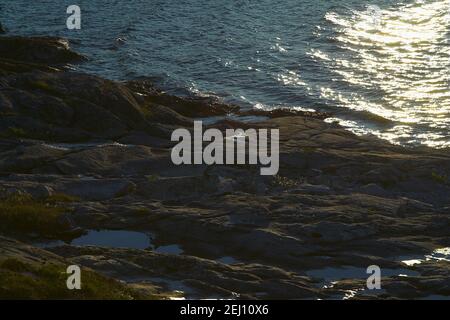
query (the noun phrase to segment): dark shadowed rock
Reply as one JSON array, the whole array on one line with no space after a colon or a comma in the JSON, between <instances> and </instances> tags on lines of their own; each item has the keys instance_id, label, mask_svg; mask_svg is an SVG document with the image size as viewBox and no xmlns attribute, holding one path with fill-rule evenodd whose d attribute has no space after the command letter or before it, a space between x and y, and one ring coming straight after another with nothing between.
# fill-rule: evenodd
<instances>
[{"instance_id":1,"label":"dark shadowed rock","mask_svg":"<svg viewBox=\"0 0 450 320\"><path fill-rule=\"evenodd\" d=\"M30 145L20 145L13 149L0 154L0 172L15 172L24 173L33 171L37 167L44 165L49 161L57 159L66 153L66 151L56 149L46 145L36 144Z\"/></svg>"},{"instance_id":2,"label":"dark shadowed rock","mask_svg":"<svg viewBox=\"0 0 450 320\"><path fill-rule=\"evenodd\" d=\"M95 76L56 69L54 65L79 59L59 38L0 38L0 199L18 195L30 195L40 200L52 197L62 202L67 210L63 218L71 230L118 230L151 233L154 248L145 249L65 246L44 250L0 237L0 259L6 246L15 249L7 251L25 257L31 255L37 259L68 260L138 286L156 285L166 289L174 284L189 297L232 297L234 291L244 298L330 298L343 296L366 284L358 279L344 279L335 283L335 287L324 288L323 279L313 280L307 276L311 270L341 270L347 266L362 270L374 264L393 269L395 276L382 279L387 298L422 297L433 294L448 294L448 261L433 261L414 268L419 273L411 278L398 277L403 271L399 256L428 255L435 249L450 245L449 231L450 157L448 150L404 148L367 136L357 136L337 125L324 122L325 114L289 110L247 111L221 103L218 99L197 97L182 98L165 94L146 79L121 83ZM272 128L280 130L280 170L277 176L261 177L258 166L207 166L173 165L170 155L172 129L192 126L193 118L210 116L223 120L210 126L223 130L230 128ZM229 113L265 120L249 123L226 118ZM157 246L178 245L183 253L160 253ZM373 298L382 294L358 292L354 297Z\"/></svg>"},{"instance_id":3,"label":"dark shadowed rock","mask_svg":"<svg viewBox=\"0 0 450 320\"><path fill-rule=\"evenodd\" d=\"M154 86L150 81L144 79L142 80L136 80L127 82L126 85L129 89L145 97L145 100L150 102L168 107L180 114L187 117L198 117L221 116L237 112L240 108L237 106L231 105L220 102L218 98L214 97L203 97L199 96L187 97L183 97L183 98L167 94L156 88Z\"/></svg>"},{"instance_id":4,"label":"dark shadowed rock","mask_svg":"<svg viewBox=\"0 0 450 320\"><path fill-rule=\"evenodd\" d=\"M86 148L69 153L53 162L47 162L45 167L41 166L39 172L54 173L58 172L71 175L76 174L86 175L89 174L96 174L113 176L128 175L135 175L156 174L163 169L170 165L170 160L167 153L155 152L151 148L143 146L129 146L117 144L105 144Z\"/></svg>"},{"instance_id":5,"label":"dark shadowed rock","mask_svg":"<svg viewBox=\"0 0 450 320\"><path fill-rule=\"evenodd\" d=\"M295 116L301 116L306 118L323 119L330 117L330 114L321 112L316 112L296 110L291 109L287 108L281 108L283 109L265 110L261 110L255 109L247 111L241 111L237 114L244 116L256 116L272 118L277 118Z\"/></svg>"},{"instance_id":6,"label":"dark shadowed rock","mask_svg":"<svg viewBox=\"0 0 450 320\"><path fill-rule=\"evenodd\" d=\"M82 55L70 50L68 40L60 38L50 37L40 37L30 38L13 36L15 37L0 37L0 58L7 59L16 60L24 62L45 64L50 65L61 65L69 63L82 61L87 59Z\"/></svg>"},{"instance_id":7,"label":"dark shadowed rock","mask_svg":"<svg viewBox=\"0 0 450 320\"><path fill-rule=\"evenodd\" d=\"M63 181L58 183L56 189L60 192L87 200L93 200L97 201L106 200L126 195L130 193L135 189L135 185L131 182L127 180L121 179L85 179L77 181Z\"/></svg>"},{"instance_id":8,"label":"dark shadowed rock","mask_svg":"<svg viewBox=\"0 0 450 320\"><path fill-rule=\"evenodd\" d=\"M132 131L125 136L118 140L119 143L131 145L140 145L152 147L157 148L169 148L173 143L165 139L158 137L152 136L144 132L140 131Z\"/></svg>"}]
</instances>

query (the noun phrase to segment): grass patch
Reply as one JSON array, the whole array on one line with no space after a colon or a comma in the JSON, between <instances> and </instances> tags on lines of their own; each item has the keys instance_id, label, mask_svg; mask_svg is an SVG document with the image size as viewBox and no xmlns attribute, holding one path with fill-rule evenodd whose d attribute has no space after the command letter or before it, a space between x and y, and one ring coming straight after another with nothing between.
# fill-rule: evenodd
<instances>
[{"instance_id":1,"label":"grass patch","mask_svg":"<svg viewBox=\"0 0 450 320\"><path fill-rule=\"evenodd\" d=\"M294 188L299 186L300 182L289 178L278 175L277 175L275 176L274 176L271 182L271 186L274 187L290 188Z\"/></svg>"},{"instance_id":2,"label":"grass patch","mask_svg":"<svg viewBox=\"0 0 450 320\"><path fill-rule=\"evenodd\" d=\"M27 137L27 133L24 129L16 127L9 127L7 130L1 133L1 136L7 138L15 137L19 138L23 138Z\"/></svg>"},{"instance_id":3,"label":"grass patch","mask_svg":"<svg viewBox=\"0 0 450 320\"><path fill-rule=\"evenodd\" d=\"M301 149L304 153L309 154L316 152L318 148L316 147L308 146L304 146L306 147L302 147Z\"/></svg>"},{"instance_id":4,"label":"grass patch","mask_svg":"<svg viewBox=\"0 0 450 320\"><path fill-rule=\"evenodd\" d=\"M48 197L46 200L47 203L54 203L52 204L61 203L69 203L76 202L80 201L80 198L62 193L55 193Z\"/></svg>"},{"instance_id":5,"label":"grass patch","mask_svg":"<svg viewBox=\"0 0 450 320\"><path fill-rule=\"evenodd\" d=\"M147 208L134 208L136 209L132 209L134 210L132 211L134 215L139 216L149 216L151 214L151 210Z\"/></svg>"},{"instance_id":6,"label":"grass patch","mask_svg":"<svg viewBox=\"0 0 450 320\"><path fill-rule=\"evenodd\" d=\"M142 113L146 119L152 119L153 115L154 117L153 111L152 111L150 106L145 105L140 108L140 109Z\"/></svg>"},{"instance_id":7,"label":"grass patch","mask_svg":"<svg viewBox=\"0 0 450 320\"><path fill-rule=\"evenodd\" d=\"M432 172L431 179L432 177L432 180L438 183L443 184L447 184L448 182L448 176L443 174L439 174L436 172Z\"/></svg>"},{"instance_id":8,"label":"grass patch","mask_svg":"<svg viewBox=\"0 0 450 320\"><path fill-rule=\"evenodd\" d=\"M30 197L24 196L13 196L1 200L0 205L0 229L6 233L17 232L28 234L32 233L44 237L54 237L64 232L67 227L60 219L67 210L61 207L55 205L50 202L34 200Z\"/></svg>"},{"instance_id":9,"label":"grass patch","mask_svg":"<svg viewBox=\"0 0 450 320\"><path fill-rule=\"evenodd\" d=\"M145 176L148 182L155 182L159 180L161 178L157 175L147 175Z\"/></svg>"},{"instance_id":10,"label":"grass patch","mask_svg":"<svg viewBox=\"0 0 450 320\"><path fill-rule=\"evenodd\" d=\"M385 189L389 189L395 187L395 186L397 183L396 181L392 180L385 180L380 182L381 186Z\"/></svg>"},{"instance_id":11,"label":"grass patch","mask_svg":"<svg viewBox=\"0 0 450 320\"><path fill-rule=\"evenodd\" d=\"M81 275L81 290L68 290L66 284L67 278L66 267L62 265L48 263L44 264L31 264L15 259L9 258L0 263L0 299L50 299L54 300L69 299L83 300L85 299L96 300L100 299L117 300L152 299L152 295L145 294L115 280L107 278L95 272L83 269Z\"/></svg>"},{"instance_id":12,"label":"grass patch","mask_svg":"<svg viewBox=\"0 0 450 320\"><path fill-rule=\"evenodd\" d=\"M31 81L29 84L31 88L36 89L43 91L52 95L59 96L59 92L54 88L52 87L47 83L43 81Z\"/></svg>"},{"instance_id":13,"label":"grass patch","mask_svg":"<svg viewBox=\"0 0 450 320\"><path fill-rule=\"evenodd\" d=\"M11 111L1 111L0 113L0 117L8 117L17 116L18 114L17 112Z\"/></svg>"}]
</instances>

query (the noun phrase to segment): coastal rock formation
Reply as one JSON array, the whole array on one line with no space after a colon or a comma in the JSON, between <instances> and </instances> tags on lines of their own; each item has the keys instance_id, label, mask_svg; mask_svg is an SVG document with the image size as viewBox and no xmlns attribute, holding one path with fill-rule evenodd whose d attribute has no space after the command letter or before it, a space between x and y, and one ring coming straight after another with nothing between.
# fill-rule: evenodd
<instances>
[{"instance_id":1,"label":"coastal rock formation","mask_svg":"<svg viewBox=\"0 0 450 320\"><path fill-rule=\"evenodd\" d=\"M8 59L31 63L38 63L50 65L61 65L73 62L81 61L85 60L85 57L71 50L70 50L68 41L60 38L44 37L25 38L25 37L14 36L12 37L0 37L0 55L2 59Z\"/></svg>"},{"instance_id":2,"label":"coastal rock formation","mask_svg":"<svg viewBox=\"0 0 450 320\"><path fill-rule=\"evenodd\" d=\"M302 299L331 298L425 298L433 295L448 296L449 258L434 259L435 251L450 246L450 153L446 150L394 146L370 136L356 136L337 125L324 122L326 114L285 110L273 111L248 111L227 105L214 98L171 96L157 89L145 78L121 84L96 76L65 70L65 64L83 60L82 56L70 50L66 41L54 38L0 37L0 44L0 214L0 272L11 272L8 258L18 260L30 268L39 275L31 261L52 261L59 266L75 263L94 273L92 285L99 281L121 280L127 284L110 283L121 298L166 298L180 295L185 297ZM170 159L171 131L180 127L191 129L194 119L214 117L216 128L276 128L280 130L280 170L277 176L260 176L256 166L174 166ZM129 232L151 237L151 246L136 248L121 244L111 237L107 243L81 242L94 230ZM376 264L384 270L382 291L364 291L366 267ZM15 289L5 282L0 287L0 296L12 295ZM30 284L30 297L43 297L41 292ZM408 265L402 261L421 256L422 263ZM254 117L255 123L240 122L239 117ZM99 296L108 297L103 291Z\"/></svg>"}]
</instances>

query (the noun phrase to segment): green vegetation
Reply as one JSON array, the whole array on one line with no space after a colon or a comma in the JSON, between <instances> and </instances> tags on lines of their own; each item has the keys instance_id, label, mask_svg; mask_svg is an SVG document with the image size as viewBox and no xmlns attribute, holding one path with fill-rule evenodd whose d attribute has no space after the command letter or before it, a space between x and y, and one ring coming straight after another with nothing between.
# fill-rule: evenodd
<instances>
[{"instance_id":1,"label":"green vegetation","mask_svg":"<svg viewBox=\"0 0 450 320\"><path fill-rule=\"evenodd\" d=\"M155 182L159 180L161 178L157 175L147 175L145 176L148 182Z\"/></svg>"},{"instance_id":2,"label":"green vegetation","mask_svg":"<svg viewBox=\"0 0 450 320\"><path fill-rule=\"evenodd\" d=\"M69 203L76 202L80 201L80 198L62 193L55 193L48 197L46 200L47 203L54 203L52 204L61 203Z\"/></svg>"},{"instance_id":3,"label":"green vegetation","mask_svg":"<svg viewBox=\"0 0 450 320\"><path fill-rule=\"evenodd\" d=\"M151 210L148 208L135 208L134 210L133 208L133 213L137 216L149 216L151 214Z\"/></svg>"},{"instance_id":4,"label":"green vegetation","mask_svg":"<svg viewBox=\"0 0 450 320\"><path fill-rule=\"evenodd\" d=\"M39 131L35 130L26 130L22 128L16 127L9 127L1 132L0 133L0 138L28 138L33 139L50 140L50 142L53 138L52 132L49 130L43 130ZM5 115L0 113L0 116ZM11 114L9 115L13 115L15 114Z\"/></svg>"},{"instance_id":5,"label":"green vegetation","mask_svg":"<svg viewBox=\"0 0 450 320\"><path fill-rule=\"evenodd\" d=\"M385 189L389 189L394 187L397 183L395 180L390 180L387 178L384 180L380 182L381 186Z\"/></svg>"},{"instance_id":6,"label":"green vegetation","mask_svg":"<svg viewBox=\"0 0 450 320\"><path fill-rule=\"evenodd\" d=\"M448 182L448 176L443 174L439 174L435 172L432 172L432 177L431 175L432 180L433 180L438 183L443 184L447 184Z\"/></svg>"},{"instance_id":7,"label":"green vegetation","mask_svg":"<svg viewBox=\"0 0 450 320\"><path fill-rule=\"evenodd\" d=\"M62 214L68 210L61 207L54 205L54 198L47 201L34 200L29 196L21 196L17 195L3 199L0 203L0 230L9 233L13 232L30 233L45 237L54 237L62 232L66 231L67 227L61 220ZM62 195L57 197L62 198Z\"/></svg>"},{"instance_id":8,"label":"green vegetation","mask_svg":"<svg viewBox=\"0 0 450 320\"><path fill-rule=\"evenodd\" d=\"M22 138L26 137L27 135L26 131L24 129L16 127L9 127L6 131L2 132L0 136L2 137L9 138L13 137Z\"/></svg>"},{"instance_id":9,"label":"green vegetation","mask_svg":"<svg viewBox=\"0 0 450 320\"><path fill-rule=\"evenodd\" d=\"M81 280L81 290L68 290L66 284L67 277L66 268L62 265L48 263L42 264L35 263L31 264L15 259L10 258L0 262L0 299L96 299L119 300L146 299L151 299L155 297L145 292L136 290L115 280L107 278L95 272L87 270L83 270Z\"/></svg>"},{"instance_id":10,"label":"green vegetation","mask_svg":"<svg viewBox=\"0 0 450 320\"><path fill-rule=\"evenodd\" d=\"M143 106L142 105L140 109L142 113L146 119L150 119L154 116L153 111L152 111L150 106L146 105Z\"/></svg>"},{"instance_id":11,"label":"green vegetation","mask_svg":"<svg viewBox=\"0 0 450 320\"><path fill-rule=\"evenodd\" d=\"M4 117L17 116L18 114L17 112L11 111L0 111L0 117Z\"/></svg>"},{"instance_id":12,"label":"green vegetation","mask_svg":"<svg viewBox=\"0 0 450 320\"><path fill-rule=\"evenodd\" d=\"M28 84L34 89L37 89L53 95L58 96L59 96L59 92L54 88L53 88L47 83L43 81L32 81Z\"/></svg>"},{"instance_id":13,"label":"green vegetation","mask_svg":"<svg viewBox=\"0 0 450 320\"><path fill-rule=\"evenodd\" d=\"M318 148L316 147L308 146L303 147L301 148L304 153L308 154L316 152Z\"/></svg>"},{"instance_id":14,"label":"green vegetation","mask_svg":"<svg viewBox=\"0 0 450 320\"><path fill-rule=\"evenodd\" d=\"M49 90L50 86L46 83L42 81L35 81L30 84L35 88L40 89L45 91Z\"/></svg>"},{"instance_id":15,"label":"green vegetation","mask_svg":"<svg viewBox=\"0 0 450 320\"><path fill-rule=\"evenodd\" d=\"M279 187L286 188L286 189L298 187L298 186L300 183L300 181L297 181L283 176L277 175L275 176L274 176L271 182L272 187Z\"/></svg>"}]
</instances>

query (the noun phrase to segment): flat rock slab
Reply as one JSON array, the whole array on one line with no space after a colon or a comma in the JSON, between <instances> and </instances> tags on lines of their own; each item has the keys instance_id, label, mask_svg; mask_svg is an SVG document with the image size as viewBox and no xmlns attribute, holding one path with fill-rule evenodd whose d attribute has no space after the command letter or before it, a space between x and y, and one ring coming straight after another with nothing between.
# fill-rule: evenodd
<instances>
[{"instance_id":1,"label":"flat rock slab","mask_svg":"<svg viewBox=\"0 0 450 320\"><path fill-rule=\"evenodd\" d=\"M53 188L57 191L89 201L97 201L108 200L113 198L127 195L135 190L135 184L128 180L122 179L95 179L88 178L77 181L60 182Z\"/></svg>"}]
</instances>

